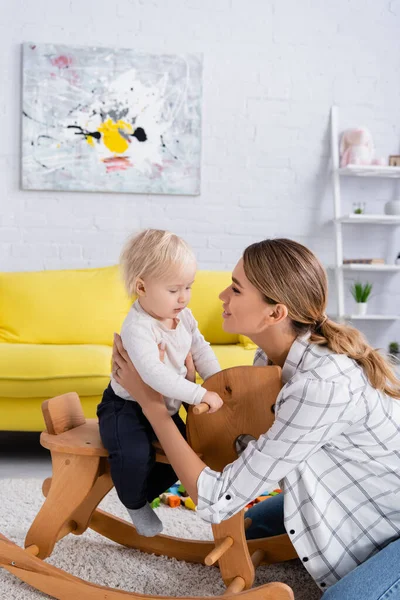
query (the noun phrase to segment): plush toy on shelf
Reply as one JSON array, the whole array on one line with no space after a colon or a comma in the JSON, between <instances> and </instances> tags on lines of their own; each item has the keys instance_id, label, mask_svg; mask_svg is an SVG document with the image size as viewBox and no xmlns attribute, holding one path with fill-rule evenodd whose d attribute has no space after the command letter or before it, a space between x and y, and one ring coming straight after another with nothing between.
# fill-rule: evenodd
<instances>
[{"instance_id":1,"label":"plush toy on shelf","mask_svg":"<svg viewBox=\"0 0 400 600\"><path fill-rule=\"evenodd\" d=\"M358 128L345 130L342 134L340 144L340 166L345 167L350 164L359 165L384 165L386 161L382 158L374 158L374 147L372 137L369 131L365 128Z\"/></svg>"}]
</instances>

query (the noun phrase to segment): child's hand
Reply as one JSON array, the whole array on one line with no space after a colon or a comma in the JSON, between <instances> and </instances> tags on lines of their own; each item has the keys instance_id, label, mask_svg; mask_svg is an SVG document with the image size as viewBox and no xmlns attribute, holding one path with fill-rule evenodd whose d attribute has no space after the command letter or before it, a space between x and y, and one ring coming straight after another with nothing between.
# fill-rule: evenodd
<instances>
[{"instance_id":1,"label":"child's hand","mask_svg":"<svg viewBox=\"0 0 400 600\"><path fill-rule=\"evenodd\" d=\"M223 400L221 398L216 392L208 391L207 391L202 400L202 403L204 403L208 404L210 408L207 412L211 414L217 411L221 408L223 404Z\"/></svg>"}]
</instances>

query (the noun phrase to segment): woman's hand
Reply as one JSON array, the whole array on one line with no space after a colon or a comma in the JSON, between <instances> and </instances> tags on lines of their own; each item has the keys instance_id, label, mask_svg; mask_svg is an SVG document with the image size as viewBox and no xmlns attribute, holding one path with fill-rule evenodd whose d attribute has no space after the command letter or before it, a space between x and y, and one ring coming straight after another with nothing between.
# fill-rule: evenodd
<instances>
[{"instance_id":1,"label":"woman's hand","mask_svg":"<svg viewBox=\"0 0 400 600\"><path fill-rule=\"evenodd\" d=\"M187 369L186 379L191 382L195 384L196 378L196 371L191 351L187 356L185 361L185 365Z\"/></svg>"},{"instance_id":2,"label":"woman's hand","mask_svg":"<svg viewBox=\"0 0 400 600\"><path fill-rule=\"evenodd\" d=\"M114 378L141 406L144 413L154 410L163 408L167 412L164 400L160 394L144 383L132 362L122 343L121 337L115 333L114 338L112 357L112 373Z\"/></svg>"},{"instance_id":3,"label":"woman's hand","mask_svg":"<svg viewBox=\"0 0 400 600\"><path fill-rule=\"evenodd\" d=\"M191 352L189 352L185 360L185 365L187 370L186 379L191 382L194 383L196 379L196 371L193 360ZM164 340L158 345L160 361L164 363L165 354L166 350Z\"/></svg>"}]
</instances>

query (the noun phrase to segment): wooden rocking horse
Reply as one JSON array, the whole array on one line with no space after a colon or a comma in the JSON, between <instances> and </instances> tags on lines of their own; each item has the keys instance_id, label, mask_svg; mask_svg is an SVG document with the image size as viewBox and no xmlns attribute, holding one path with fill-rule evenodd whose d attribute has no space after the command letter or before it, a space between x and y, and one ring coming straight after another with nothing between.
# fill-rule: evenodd
<instances>
[{"instance_id":1,"label":"wooden rocking horse","mask_svg":"<svg viewBox=\"0 0 400 600\"><path fill-rule=\"evenodd\" d=\"M256 567L261 563L272 563L297 558L296 553L288 537L284 535L261 539L246 541L244 510L218 525L211 525L215 542L178 539L163 535L147 538L138 534L132 524L96 508L113 486L107 460L107 452L102 445L96 420L85 420L77 393L68 393L44 402L42 408L47 430L41 434L41 444L51 451L53 476L44 481L42 489L46 499L27 534L24 550L0 534L0 566L40 591L60 600L146 600L171 598L163 596L151 596L108 588L87 582L43 561L52 553L55 543L70 533L79 535L89 528L118 543L145 552L208 565L218 564L226 589L223 597L229 598L240 593L241 600L294 600L293 592L286 584L275 582L252 588ZM270 427L274 419L273 407L281 386L280 367L235 367L216 374L204 383L205 389L218 392L224 401L223 407L214 414L201 414L202 406L190 408L187 419L188 440L193 448L211 468L218 470L238 458L233 444L238 435L247 433L257 437ZM158 443L155 448L157 461L169 462Z\"/></svg>"}]
</instances>

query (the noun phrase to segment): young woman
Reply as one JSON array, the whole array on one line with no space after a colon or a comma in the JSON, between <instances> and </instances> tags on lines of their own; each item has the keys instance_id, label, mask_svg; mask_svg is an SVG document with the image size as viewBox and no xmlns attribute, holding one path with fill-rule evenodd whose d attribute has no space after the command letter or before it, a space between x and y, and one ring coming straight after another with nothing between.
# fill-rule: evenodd
<instances>
[{"instance_id":1,"label":"young woman","mask_svg":"<svg viewBox=\"0 0 400 600\"><path fill-rule=\"evenodd\" d=\"M272 535L286 530L301 560L322 591L331 586L330 599L334 598L335 584L361 564L400 536L400 438L400 383L383 357L367 343L356 329L335 322L326 317L327 291L326 273L316 257L305 247L291 240L273 239L253 244L247 248L232 274L232 285L221 293L225 331L248 335L260 348L256 354L255 364L275 364L282 368L283 388L276 400L274 425L257 440L250 442L239 458L220 473L210 470L190 448L171 419L160 395L142 382L117 337L114 349L113 377L140 403L176 473L197 505L199 516L210 522L219 522L235 514L262 491L279 480L284 494L258 506L247 514L254 522L247 532L249 538ZM398 575L392 573L385 582L397 586ZM381 593L363 598L384 598ZM354 598L341 590L341 598ZM396 542L382 552L389 552Z\"/></svg>"}]
</instances>

